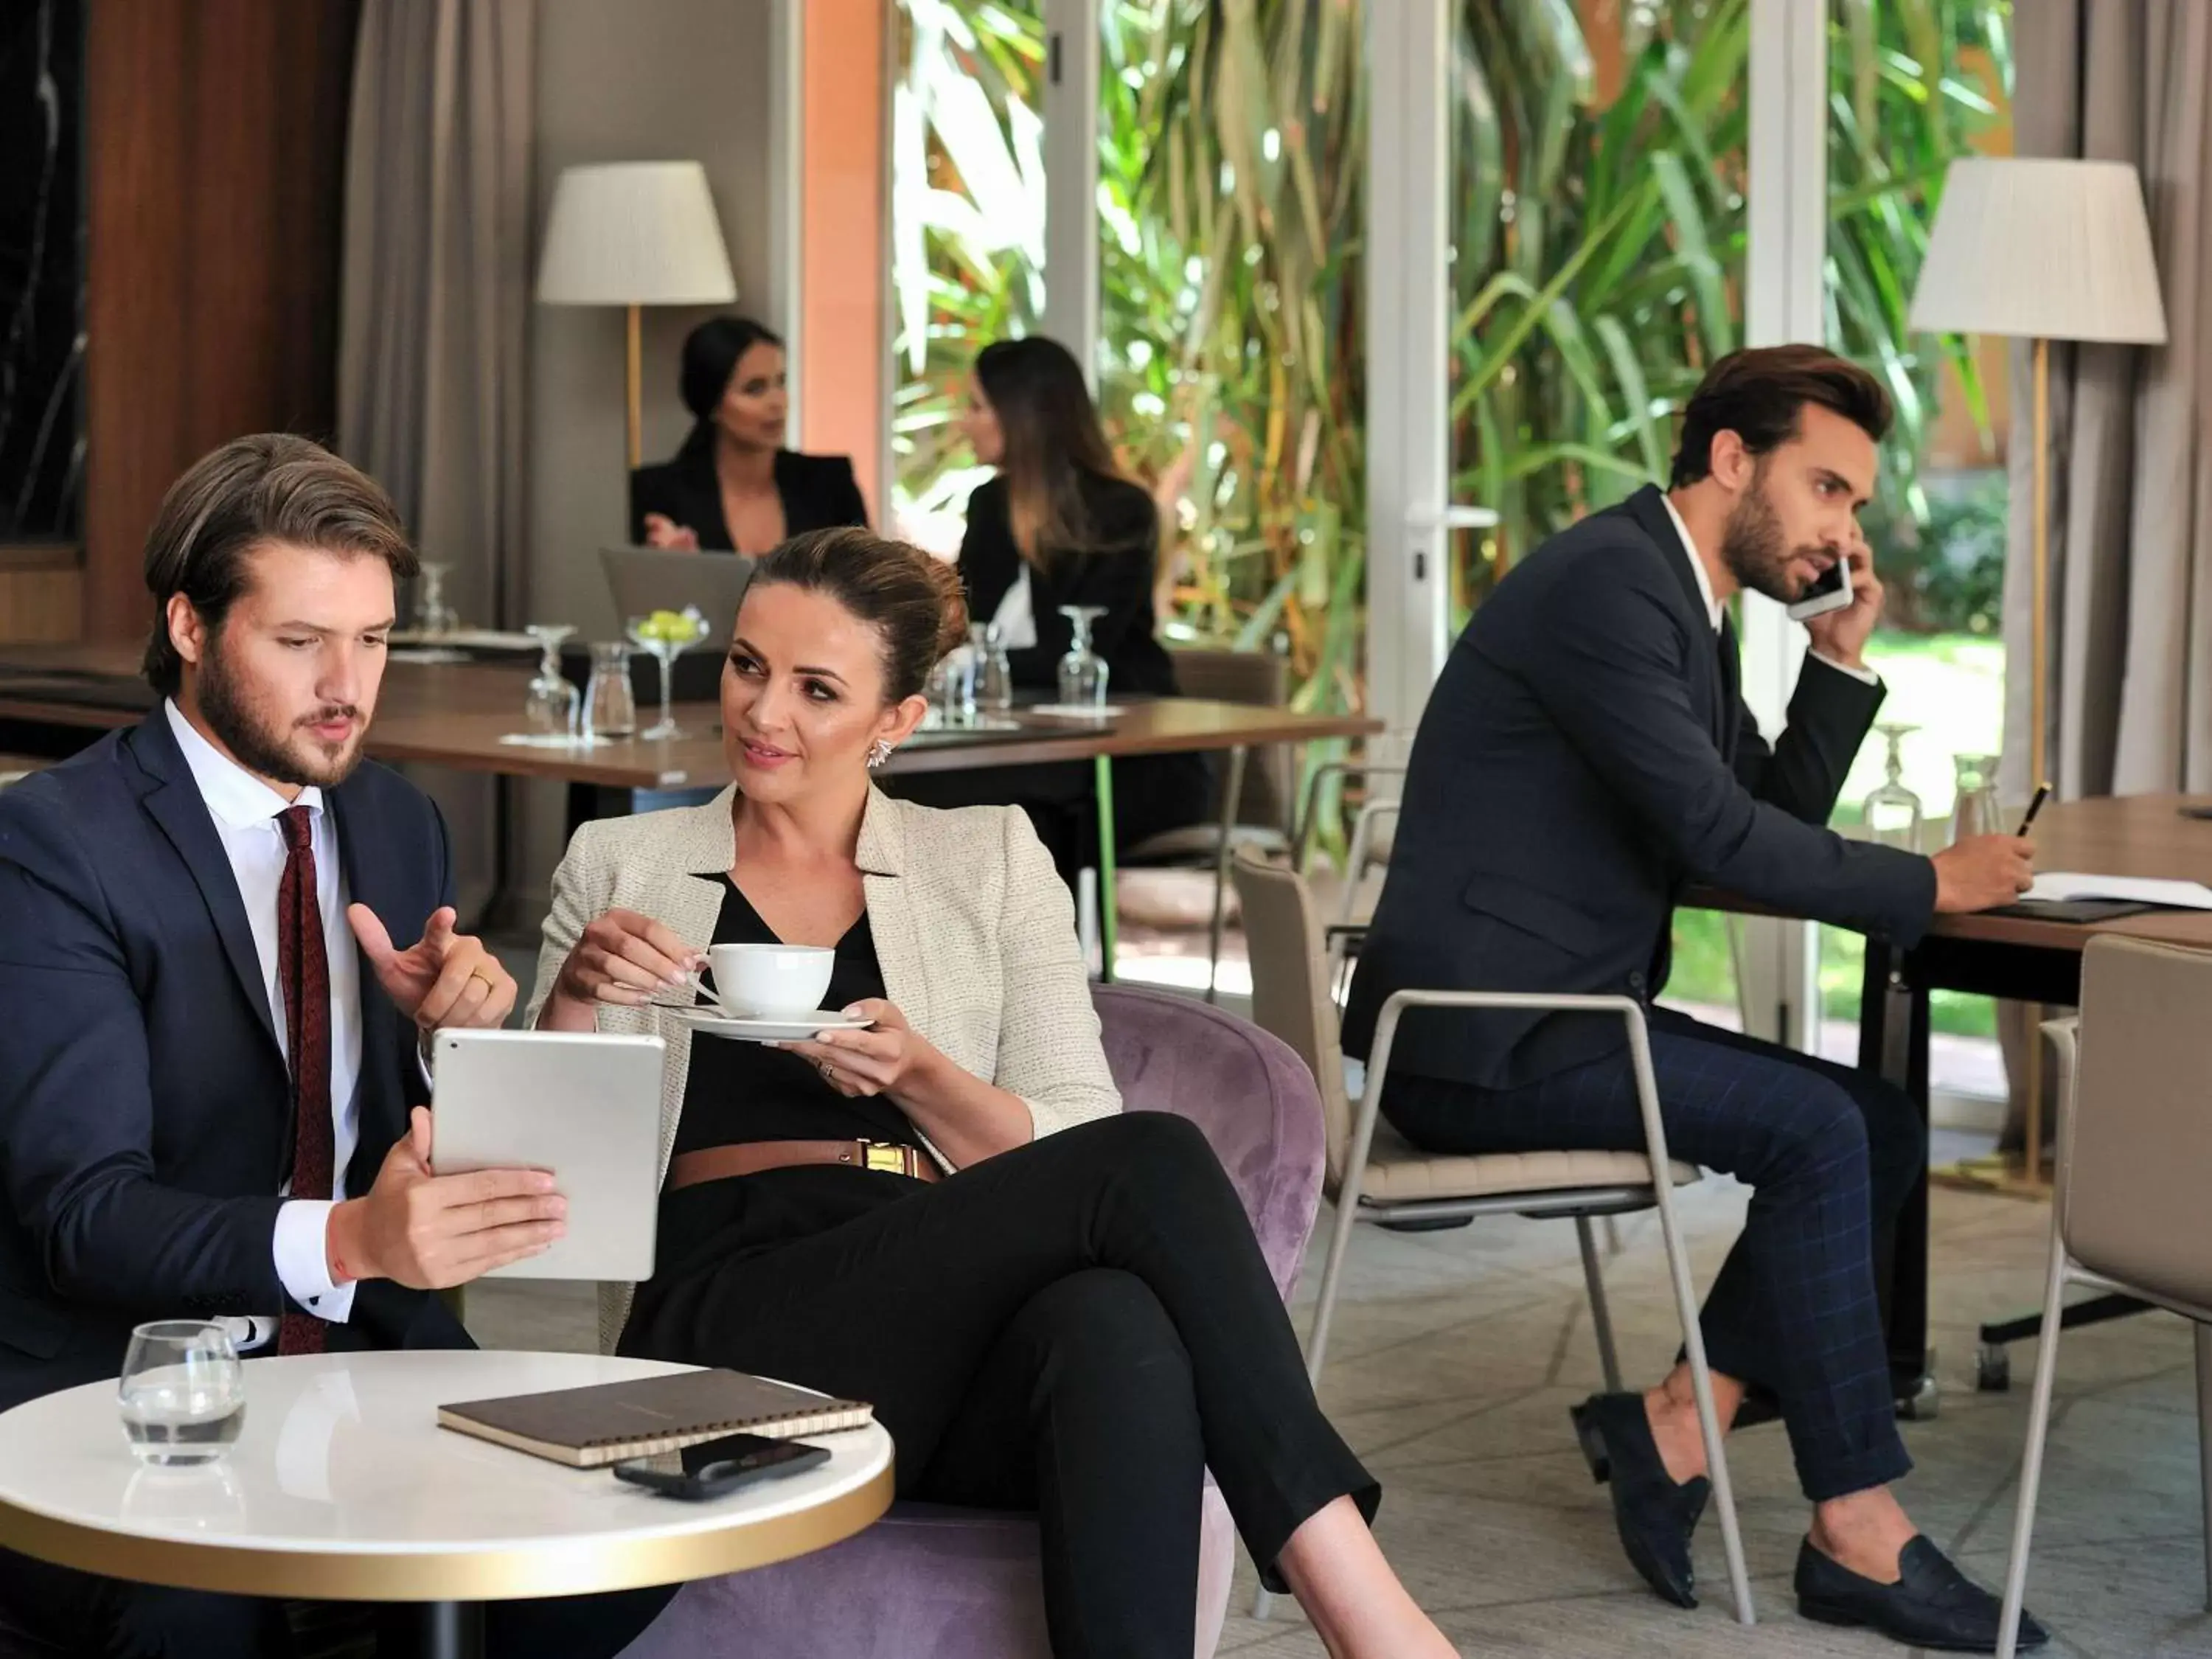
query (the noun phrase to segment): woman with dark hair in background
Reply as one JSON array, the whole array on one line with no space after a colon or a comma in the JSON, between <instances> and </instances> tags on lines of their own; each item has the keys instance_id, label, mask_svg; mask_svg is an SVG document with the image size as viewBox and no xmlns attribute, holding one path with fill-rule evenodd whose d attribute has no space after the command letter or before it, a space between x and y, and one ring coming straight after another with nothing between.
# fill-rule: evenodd
<instances>
[{"instance_id":1,"label":"woman with dark hair in background","mask_svg":"<svg viewBox=\"0 0 2212 1659\"><path fill-rule=\"evenodd\" d=\"M630 536L641 544L667 549L765 554L790 536L811 529L867 525L866 509L847 457L805 455L784 448L787 409L786 358L781 338L756 320L721 316L701 324L685 338L681 362L680 393L696 423L672 460L633 471L630 483Z\"/></svg>"},{"instance_id":2,"label":"woman with dark hair in background","mask_svg":"<svg viewBox=\"0 0 2212 1659\"><path fill-rule=\"evenodd\" d=\"M1173 696L1179 690L1171 659L1157 637L1154 597L1160 539L1158 514L1148 491L1122 473L1113 456L1079 364L1066 349L1048 337L1031 337L988 344L975 358L963 426L980 461L998 467L998 476L971 494L958 567L972 617L1000 627L1017 687L1051 690L1073 635L1063 605L1096 606L1104 611L1092 624L1092 648L1109 665L1109 698L1126 695ZM1206 817L1211 781L1205 756L1172 755L1117 761L1114 768L1118 840L1123 848ZM1074 860L1064 803L1056 791L1049 811L1042 799L1026 802L1066 874Z\"/></svg>"}]
</instances>

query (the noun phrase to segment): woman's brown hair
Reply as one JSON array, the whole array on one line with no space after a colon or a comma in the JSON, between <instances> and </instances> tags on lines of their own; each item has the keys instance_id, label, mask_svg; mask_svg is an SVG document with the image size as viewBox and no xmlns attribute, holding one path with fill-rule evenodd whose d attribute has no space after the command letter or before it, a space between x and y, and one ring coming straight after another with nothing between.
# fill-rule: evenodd
<instances>
[{"instance_id":1,"label":"woman's brown hair","mask_svg":"<svg viewBox=\"0 0 2212 1659\"><path fill-rule=\"evenodd\" d=\"M833 598L854 617L874 626L881 635L887 702L896 702L921 692L935 664L967 638L969 612L957 571L910 544L883 537L862 526L843 526L804 532L789 538L758 562L751 585L786 585Z\"/></svg>"},{"instance_id":2,"label":"woman's brown hair","mask_svg":"<svg viewBox=\"0 0 2212 1659\"><path fill-rule=\"evenodd\" d=\"M1083 492L1084 476L1133 484L1115 462L1081 371L1074 356L1052 338L1032 336L993 343L977 355L975 375L998 421L1003 444L1000 470L1007 483L1009 514L1014 541L1025 561L1040 566L1056 557L1103 551L1158 551L1154 547L1103 549Z\"/></svg>"}]
</instances>

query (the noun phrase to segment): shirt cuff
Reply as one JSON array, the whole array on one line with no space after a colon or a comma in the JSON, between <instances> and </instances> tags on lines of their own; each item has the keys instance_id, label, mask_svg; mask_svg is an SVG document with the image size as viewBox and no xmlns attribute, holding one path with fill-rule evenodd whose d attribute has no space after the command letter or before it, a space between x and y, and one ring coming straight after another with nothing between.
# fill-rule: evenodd
<instances>
[{"instance_id":1,"label":"shirt cuff","mask_svg":"<svg viewBox=\"0 0 2212 1659\"><path fill-rule=\"evenodd\" d=\"M342 1285L334 1285L328 1268L327 1231L332 1200L289 1200L280 1206L273 1235L274 1265L281 1284L291 1299L315 1316L332 1323L349 1320L356 1286L352 1281Z\"/></svg>"},{"instance_id":2,"label":"shirt cuff","mask_svg":"<svg viewBox=\"0 0 2212 1659\"><path fill-rule=\"evenodd\" d=\"M1869 685L1878 685L1881 683L1878 675L1869 669L1850 667L1817 650L1810 650L1808 655L1834 670L1850 676Z\"/></svg>"}]
</instances>

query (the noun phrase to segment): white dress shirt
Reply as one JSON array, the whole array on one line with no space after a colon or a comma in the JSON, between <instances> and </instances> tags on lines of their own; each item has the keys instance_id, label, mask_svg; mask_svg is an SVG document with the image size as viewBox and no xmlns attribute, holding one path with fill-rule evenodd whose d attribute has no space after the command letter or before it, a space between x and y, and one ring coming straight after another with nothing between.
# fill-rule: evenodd
<instances>
[{"instance_id":1,"label":"white dress shirt","mask_svg":"<svg viewBox=\"0 0 2212 1659\"><path fill-rule=\"evenodd\" d=\"M993 620L999 629L1002 646L1010 650L1033 648L1038 643L1034 615L1034 602L1030 567L1026 560L1019 561L1015 580L1002 597Z\"/></svg>"},{"instance_id":2,"label":"white dress shirt","mask_svg":"<svg viewBox=\"0 0 2212 1659\"><path fill-rule=\"evenodd\" d=\"M1725 606L1715 595L1704 559L1670 496L1662 491L1662 500L1686 553L1715 635L1722 629ZM1868 669L1849 667L1814 648L1808 654L1828 666L1870 684L1879 684L1879 677Z\"/></svg>"},{"instance_id":3,"label":"white dress shirt","mask_svg":"<svg viewBox=\"0 0 2212 1659\"><path fill-rule=\"evenodd\" d=\"M346 913L348 902L335 825L319 788L306 787L291 803L214 746L169 701L164 706L167 720L226 850L253 938L267 1004L280 1048L289 1049L288 1024L278 974L278 893L288 855L277 815L295 805L308 808L330 984L330 1079L333 1133L333 1190L331 1200L289 1200L280 1206L272 1239L276 1272L287 1293L320 1319L342 1322L349 1316L355 1285L334 1285L328 1270L326 1234L330 1211L344 1193L345 1170L359 1139L358 1091L362 1050L358 954ZM255 1321L247 1344L265 1340L273 1331L273 1318Z\"/></svg>"}]
</instances>

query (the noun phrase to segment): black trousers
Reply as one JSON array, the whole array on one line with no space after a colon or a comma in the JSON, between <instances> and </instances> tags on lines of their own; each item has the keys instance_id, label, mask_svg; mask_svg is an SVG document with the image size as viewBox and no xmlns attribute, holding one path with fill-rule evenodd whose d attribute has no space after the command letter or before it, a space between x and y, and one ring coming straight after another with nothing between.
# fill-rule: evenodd
<instances>
[{"instance_id":1,"label":"black trousers","mask_svg":"<svg viewBox=\"0 0 2212 1659\"><path fill-rule=\"evenodd\" d=\"M1910 1097L1878 1078L1656 1009L1650 1014L1650 1049L1670 1155L1733 1175L1755 1189L1747 1220L1708 1295L1699 1322L1712 1368L1774 1395L1787 1427L1802 1489L1816 1503L1893 1481L1911 1467L1896 1426L1880 1287L1889 1284L1896 1220L1926 1166L1925 1135ZM1393 1073L1382 1093L1382 1114L1417 1147L1451 1154L1567 1149L1643 1152L1646 1141L1626 1051L1513 1090L1494 1090Z\"/></svg>"},{"instance_id":2,"label":"black trousers","mask_svg":"<svg viewBox=\"0 0 2212 1659\"><path fill-rule=\"evenodd\" d=\"M812 1236L699 1267L642 1295L623 1339L623 1352L750 1370L872 1403L896 1439L900 1497L1037 1512L1048 1631L1060 1659L1113 1655L1186 1659L1193 1648L1201 1473L1209 1467L1255 1560L1271 1566L1296 1528L1334 1499L1351 1493L1371 1518L1380 1492L1315 1403L1291 1326L1236 1192L1198 1129L1172 1115L1138 1111L1068 1129L996 1157Z\"/></svg>"}]
</instances>

